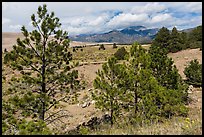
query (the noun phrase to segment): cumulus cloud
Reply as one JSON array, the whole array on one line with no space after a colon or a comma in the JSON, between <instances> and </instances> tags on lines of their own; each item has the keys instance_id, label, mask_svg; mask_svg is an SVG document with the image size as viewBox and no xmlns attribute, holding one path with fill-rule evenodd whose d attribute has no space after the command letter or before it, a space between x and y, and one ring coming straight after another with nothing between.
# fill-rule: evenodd
<instances>
[{"instance_id":1,"label":"cumulus cloud","mask_svg":"<svg viewBox=\"0 0 204 137\"><path fill-rule=\"evenodd\" d=\"M6 2L2 2L2 10L6 10L7 8L8 7Z\"/></svg>"},{"instance_id":2,"label":"cumulus cloud","mask_svg":"<svg viewBox=\"0 0 204 137\"><path fill-rule=\"evenodd\" d=\"M2 25L4 25L10 23L12 21L10 19L3 17L2 18Z\"/></svg>"},{"instance_id":3,"label":"cumulus cloud","mask_svg":"<svg viewBox=\"0 0 204 137\"><path fill-rule=\"evenodd\" d=\"M202 3L200 2L189 2L186 7L186 10L190 10L191 12L202 13Z\"/></svg>"},{"instance_id":4,"label":"cumulus cloud","mask_svg":"<svg viewBox=\"0 0 204 137\"><path fill-rule=\"evenodd\" d=\"M62 23L64 23L71 26L75 27L80 26L86 23L86 19L83 17L73 17L75 18L70 18L62 20Z\"/></svg>"},{"instance_id":5,"label":"cumulus cloud","mask_svg":"<svg viewBox=\"0 0 204 137\"><path fill-rule=\"evenodd\" d=\"M107 26L112 27L123 27L131 25L135 23L140 23L144 22L148 19L148 15L146 14L137 14L125 13L121 13L123 14L118 14L120 15L116 16L107 23Z\"/></svg>"},{"instance_id":6,"label":"cumulus cloud","mask_svg":"<svg viewBox=\"0 0 204 137\"><path fill-rule=\"evenodd\" d=\"M115 14L115 12L108 11L104 11L103 13L95 15L83 16L84 17L79 16L75 16L67 18L62 18L62 22L63 26L64 29L70 32L71 35L79 34L83 33L93 33L102 32L108 28L106 28L106 24Z\"/></svg>"},{"instance_id":7,"label":"cumulus cloud","mask_svg":"<svg viewBox=\"0 0 204 137\"><path fill-rule=\"evenodd\" d=\"M151 22L152 23L159 23L163 22L172 21L172 16L170 14L164 13L166 14L158 14L152 17Z\"/></svg>"},{"instance_id":8,"label":"cumulus cloud","mask_svg":"<svg viewBox=\"0 0 204 137\"><path fill-rule=\"evenodd\" d=\"M131 10L130 12L133 13L148 13L152 14L155 13L160 12L166 9L165 5L164 5L160 3L154 2L156 3L148 3L145 5L134 6Z\"/></svg>"},{"instance_id":9,"label":"cumulus cloud","mask_svg":"<svg viewBox=\"0 0 204 137\"><path fill-rule=\"evenodd\" d=\"M131 26L142 25L148 28L162 27L163 26L170 28L173 26L177 26L180 28L194 27L198 25L202 24L202 2L121 2L123 3L117 2L80 2L60 2L62 3L52 2L47 3L45 2L26 2L28 3L2 2L2 21L3 31L19 31L20 25L16 25L12 24L13 20L16 24L21 24L21 26L27 24L28 30L32 29L32 25L28 25L30 22L30 16L37 11L38 6L43 4L47 4L49 12L54 11L56 16L59 17L60 21L62 24L62 28L68 31L70 35L82 34L89 33L99 33L106 32L110 31L114 29L121 29L125 27Z\"/></svg>"},{"instance_id":10,"label":"cumulus cloud","mask_svg":"<svg viewBox=\"0 0 204 137\"><path fill-rule=\"evenodd\" d=\"M73 27L86 26L93 26L102 25L108 21L109 21L112 16L111 14L107 13L102 13L97 15L93 16L95 15L79 16L75 16L63 18L61 20L62 23L73 26Z\"/></svg>"},{"instance_id":11,"label":"cumulus cloud","mask_svg":"<svg viewBox=\"0 0 204 137\"><path fill-rule=\"evenodd\" d=\"M23 25L16 24L18 25L9 25L9 28L13 30L17 30L20 31L20 30L22 26Z\"/></svg>"},{"instance_id":12,"label":"cumulus cloud","mask_svg":"<svg viewBox=\"0 0 204 137\"><path fill-rule=\"evenodd\" d=\"M181 19L183 20L177 19L176 23L182 28L182 27L185 28L189 28L203 24L202 23L202 16L198 16L188 19L188 21L185 20L187 19Z\"/></svg>"},{"instance_id":13,"label":"cumulus cloud","mask_svg":"<svg viewBox=\"0 0 204 137\"><path fill-rule=\"evenodd\" d=\"M88 25L93 26L103 25L105 23L110 19L110 16L106 15L102 15L96 18L97 19L91 20L88 24Z\"/></svg>"},{"instance_id":14,"label":"cumulus cloud","mask_svg":"<svg viewBox=\"0 0 204 137\"><path fill-rule=\"evenodd\" d=\"M88 27L65 27L66 31L67 29L69 34L72 33L72 35L84 33L88 33L90 31L86 28Z\"/></svg>"},{"instance_id":15,"label":"cumulus cloud","mask_svg":"<svg viewBox=\"0 0 204 137\"><path fill-rule=\"evenodd\" d=\"M140 5L132 7L129 11L127 9L123 11L112 13L114 12L107 12L104 11L94 16L85 16L81 17L79 16L77 17L75 16L71 18L67 18L65 22L63 22L67 25L70 25L70 27L63 27L71 33L69 34L73 35L80 34L106 32L115 29L119 29L130 26L142 25L147 27L150 28L162 27L164 26L169 28L170 29L175 26L178 26L179 30L180 29L184 26L184 28L202 24L202 16L190 16L184 12L180 11L181 17L176 17L171 9L172 5L169 6L169 8L166 4L156 3L147 3L144 5ZM186 7L192 7L196 5L197 4L191 4L187 3ZM193 11L197 11L195 10L190 10Z\"/></svg>"},{"instance_id":16,"label":"cumulus cloud","mask_svg":"<svg viewBox=\"0 0 204 137\"><path fill-rule=\"evenodd\" d=\"M186 14L189 13L200 13L201 15L202 11L202 2L168 2L164 4L168 7L168 8L172 10L172 12L182 12Z\"/></svg>"}]
</instances>

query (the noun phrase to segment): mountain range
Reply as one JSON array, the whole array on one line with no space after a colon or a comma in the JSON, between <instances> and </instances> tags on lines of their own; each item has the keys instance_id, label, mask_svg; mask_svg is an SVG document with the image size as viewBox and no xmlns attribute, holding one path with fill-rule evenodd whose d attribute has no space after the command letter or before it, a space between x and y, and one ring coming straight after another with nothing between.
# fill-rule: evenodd
<instances>
[{"instance_id":1,"label":"mountain range","mask_svg":"<svg viewBox=\"0 0 204 137\"><path fill-rule=\"evenodd\" d=\"M149 29L143 26L131 26L126 28L125 28L121 30L113 30L106 33L96 34L84 34L70 37L70 39L74 41L89 42L109 42L114 43L112 42L123 44L129 44L135 42L133 41L137 41L141 43L150 43L155 36L159 29L160 28L155 28Z\"/></svg>"}]
</instances>

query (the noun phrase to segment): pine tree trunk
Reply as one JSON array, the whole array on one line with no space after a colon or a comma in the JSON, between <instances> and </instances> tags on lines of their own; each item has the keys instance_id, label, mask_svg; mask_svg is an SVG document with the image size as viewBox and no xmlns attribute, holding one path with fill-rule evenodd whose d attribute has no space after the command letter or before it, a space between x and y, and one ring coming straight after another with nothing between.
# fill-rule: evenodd
<instances>
[{"instance_id":1,"label":"pine tree trunk","mask_svg":"<svg viewBox=\"0 0 204 137\"><path fill-rule=\"evenodd\" d=\"M45 102L44 95L42 96L44 97L40 99L42 99L42 104L41 117L40 119L44 121L45 109ZM45 93L45 83L43 83L42 88L43 93L41 94L46 94Z\"/></svg>"},{"instance_id":2,"label":"pine tree trunk","mask_svg":"<svg viewBox=\"0 0 204 137\"><path fill-rule=\"evenodd\" d=\"M42 109L40 113L39 119L44 121L45 109L45 102L42 102Z\"/></svg>"},{"instance_id":3,"label":"pine tree trunk","mask_svg":"<svg viewBox=\"0 0 204 137\"><path fill-rule=\"evenodd\" d=\"M43 62L42 67L42 83L41 87L42 85L42 90L41 94L43 95L41 99L42 103L42 109L40 113L40 119L44 121L44 116L45 118L44 114L45 116L45 98L46 90L45 75L45 62L46 64L45 55L45 47L46 43L44 41L43 47L43 51L42 64Z\"/></svg>"},{"instance_id":4,"label":"pine tree trunk","mask_svg":"<svg viewBox=\"0 0 204 137\"><path fill-rule=\"evenodd\" d=\"M137 86L136 84L136 88L134 92L134 102L135 100L134 104L135 108L135 112L134 113L136 114L138 109L137 104L137 99L138 101L137 97L138 99L137 94Z\"/></svg>"},{"instance_id":5,"label":"pine tree trunk","mask_svg":"<svg viewBox=\"0 0 204 137\"><path fill-rule=\"evenodd\" d=\"M137 112L137 91L135 91L135 115Z\"/></svg>"},{"instance_id":6,"label":"pine tree trunk","mask_svg":"<svg viewBox=\"0 0 204 137\"><path fill-rule=\"evenodd\" d=\"M114 112L113 107L113 101L114 99L112 94L110 98L111 100L110 101L111 105L110 103L111 107L111 128L113 125L113 110ZM113 82L114 78L113 76L113 72L111 72L111 86L113 86Z\"/></svg>"},{"instance_id":7,"label":"pine tree trunk","mask_svg":"<svg viewBox=\"0 0 204 137\"><path fill-rule=\"evenodd\" d=\"M113 125L113 102L111 100L111 128Z\"/></svg>"},{"instance_id":8,"label":"pine tree trunk","mask_svg":"<svg viewBox=\"0 0 204 137\"><path fill-rule=\"evenodd\" d=\"M135 103L134 101L135 109L135 113L134 111L135 115L137 111L137 94L135 90Z\"/></svg>"},{"instance_id":9,"label":"pine tree trunk","mask_svg":"<svg viewBox=\"0 0 204 137\"><path fill-rule=\"evenodd\" d=\"M42 96L41 100L42 104L42 109L40 113L40 119L44 121L45 107L45 102L44 95L46 94L46 90L45 77L45 67L43 63L42 70L42 94L41 92Z\"/></svg>"}]
</instances>

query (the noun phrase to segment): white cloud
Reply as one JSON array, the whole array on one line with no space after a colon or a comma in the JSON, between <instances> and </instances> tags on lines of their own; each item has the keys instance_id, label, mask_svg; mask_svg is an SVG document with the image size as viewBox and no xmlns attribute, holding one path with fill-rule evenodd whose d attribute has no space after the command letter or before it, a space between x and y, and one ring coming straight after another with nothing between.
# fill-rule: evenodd
<instances>
[{"instance_id":1,"label":"white cloud","mask_svg":"<svg viewBox=\"0 0 204 137\"><path fill-rule=\"evenodd\" d=\"M182 26L187 26L192 27L197 26L202 24L202 16L196 16L198 17L194 17L190 19L187 20L189 21L185 20L178 20L178 24L181 26L184 25Z\"/></svg>"},{"instance_id":2,"label":"white cloud","mask_svg":"<svg viewBox=\"0 0 204 137\"><path fill-rule=\"evenodd\" d=\"M117 16L116 16L111 20L107 23L107 26L112 27L121 27L130 25L134 23L140 23L144 22L148 19L148 15L146 14L134 14L126 13L128 14L123 13L121 14L120 14Z\"/></svg>"},{"instance_id":3,"label":"white cloud","mask_svg":"<svg viewBox=\"0 0 204 137\"><path fill-rule=\"evenodd\" d=\"M104 23L110 19L110 16L109 16L105 14L105 15L98 16L96 19L91 20L88 24L88 25L93 26L103 25Z\"/></svg>"},{"instance_id":4,"label":"white cloud","mask_svg":"<svg viewBox=\"0 0 204 137\"><path fill-rule=\"evenodd\" d=\"M62 20L63 28L64 28L72 35L84 33L90 33L101 32L107 29L105 26L106 26L106 22L109 21L112 16L112 14L105 13L101 13L101 14L93 16L82 16L84 17L76 16L68 18L62 18Z\"/></svg>"},{"instance_id":5,"label":"white cloud","mask_svg":"<svg viewBox=\"0 0 204 137\"><path fill-rule=\"evenodd\" d=\"M69 22L68 22L71 26L75 27L76 26L80 26L86 23L86 19L83 17L79 17L77 18L73 18L72 20L68 19Z\"/></svg>"},{"instance_id":6,"label":"white cloud","mask_svg":"<svg viewBox=\"0 0 204 137\"><path fill-rule=\"evenodd\" d=\"M6 2L2 2L2 10L6 10L8 6Z\"/></svg>"},{"instance_id":7,"label":"white cloud","mask_svg":"<svg viewBox=\"0 0 204 137\"><path fill-rule=\"evenodd\" d=\"M19 25L9 25L9 28L13 30L18 30L19 32L22 26L22 25L17 24Z\"/></svg>"},{"instance_id":8,"label":"white cloud","mask_svg":"<svg viewBox=\"0 0 204 137\"><path fill-rule=\"evenodd\" d=\"M30 16L34 13L36 14L38 6L47 3L48 12L54 11L56 16L59 17L62 27L72 34L90 33L105 32L110 31L114 29L119 29L130 26L138 25L142 25L146 27L151 28L166 26L166 27L177 26L181 28L184 27L190 26L194 27L198 25L202 24L202 2L138 2L59 2L22 2L2 2L2 19L3 31L20 31L20 25L26 25L28 30L34 29L30 23ZM15 22L15 24L11 23Z\"/></svg>"},{"instance_id":9,"label":"white cloud","mask_svg":"<svg viewBox=\"0 0 204 137\"><path fill-rule=\"evenodd\" d=\"M202 2L190 2L186 5L186 9L192 12L201 13L202 11Z\"/></svg>"},{"instance_id":10,"label":"white cloud","mask_svg":"<svg viewBox=\"0 0 204 137\"><path fill-rule=\"evenodd\" d=\"M2 25L4 25L10 23L12 21L10 19L3 17L2 18Z\"/></svg>"},{"instance_id":11,"label":"white cloud","mask_svg":"<svg viewBox=\"0 0 204 137\"><path fill-rule=\"evenodd\" d=\"M170 8L170 9L174 11L172 12L183 12L187 14L188 13L202 13L202 2L169 2L165 3L166 5L166 7Z\"/></svg>"},{"instance_id":12,"label":"white cloud","mask_svg":"<svg viewBox=\"0 0 204 137\"><path fill-rule=\"evenodd\" d=\"M131 10L132 13L147 13L151 14L155 13L160 12L166 9L166 7L162 4L156 2L154 3L147 3L146 5L134 6Z\"/></svg>"},{"instance_id":13,"label":"white cloud","mask_svg":"<svg viewBox=\"0 0 204 137\"><path fill-rule=\"evenodd\" d=\"M101 13L103 14L92 16L94 15L88 16L75 16L67 18L62 18L61 21L64 25L65 24L70 25L74 27L85 26L95 26L102 25L111 18L111 15L110 15L106 13Z\"/></svg>"},{"instance_id":14,"label":"white cloud","mask_svg":"<svg viewBox=\"0 0 204 137\"><path fill-rule=\"evenodd\" d=\"M86 27L74 27L68 26L70 27L64 27L65 30L68 31L69 35L74 35L81 34L90 33L90 29Z\"/></svg>"},{"instance_id":15,"label":"white cloud","mask_svg":"<svg viewBox=\"0 0 204 137\"><path fill-rule=\"evenodd\" d=\"M172 16L170 14L164 13L166 14L157 14L157 15L152 17L151 23L160 23L165 21L166 22L172 20Z\"/></svg>"},{"instance_id":16,"label":"white cloud","mask_svg":"<svg viewBox=\"0 0 204 137\"><path fill-rule=\"evenodd\" d=\"M31 20L28 24L29 27L33 27L32 21Z\"/></svg>"}]
</instances>

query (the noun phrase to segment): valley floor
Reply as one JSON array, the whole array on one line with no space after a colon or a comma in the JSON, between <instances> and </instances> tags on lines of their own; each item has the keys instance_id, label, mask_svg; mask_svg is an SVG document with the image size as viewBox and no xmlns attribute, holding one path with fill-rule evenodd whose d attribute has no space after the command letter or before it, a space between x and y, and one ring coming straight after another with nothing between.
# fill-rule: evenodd
<instances>
[{"instance_id":1,"label":"valley floor","mask_svg":"<svg viewBox=\"0 0 204 137\"><path fill-rule=\"evenodd\" d=\"M90 91L93 90L93 80L95 79L97 70L102 68L102 62L106 61L107 57L113 54L117 50L112 48L112 46L107 46L105 51L99 51L97 47L85 47L82 51L78 51L73 54L75 61L81 61L81 58L83 58L83 62L88 62L84 65L79 66L76 68L79 72L79 76L84 82L86 86L84 90L80 91L79 102L76 104L71 105L64 103L60 103L60 109L65 110L70 116L65 118L61 118L58 122L50 124L49 127L56 128L64 132L74 128L81 123L86 122L91 119L91 117L97 116L101 116L105 113L95 108L94 104L91 100L91 96ZM171 134L202 134L202 88L194 88L192 94L189 95L193 100L188 107L190 108L189 116L187 119L185 118L176 117L161 124L155 124L151 126L138 127L134 127L130 125L122 125L111 128L105 126L102 130L89 133L87 134L143 134L141 135L148 134L164 134L162 135ZM176 53L172 53L168 55L174 60L176 67L177 67L182 78L185 78L183 71L187 63L194 59L198 59L198 61L202 63L202 52L198 49L188 49ZM87 102L91 103L85 107L81 107ZM97 57L99 61L98 63L95 57ZM3 47L7 47L6 46L3 42ZM127 50L130 47L125 46ZM148 48L148 45L146 45L145 48ZM90 63L94 61L96 63ZM3 85L4 87L7 85Z\"/></svg>"}]
</instances>

